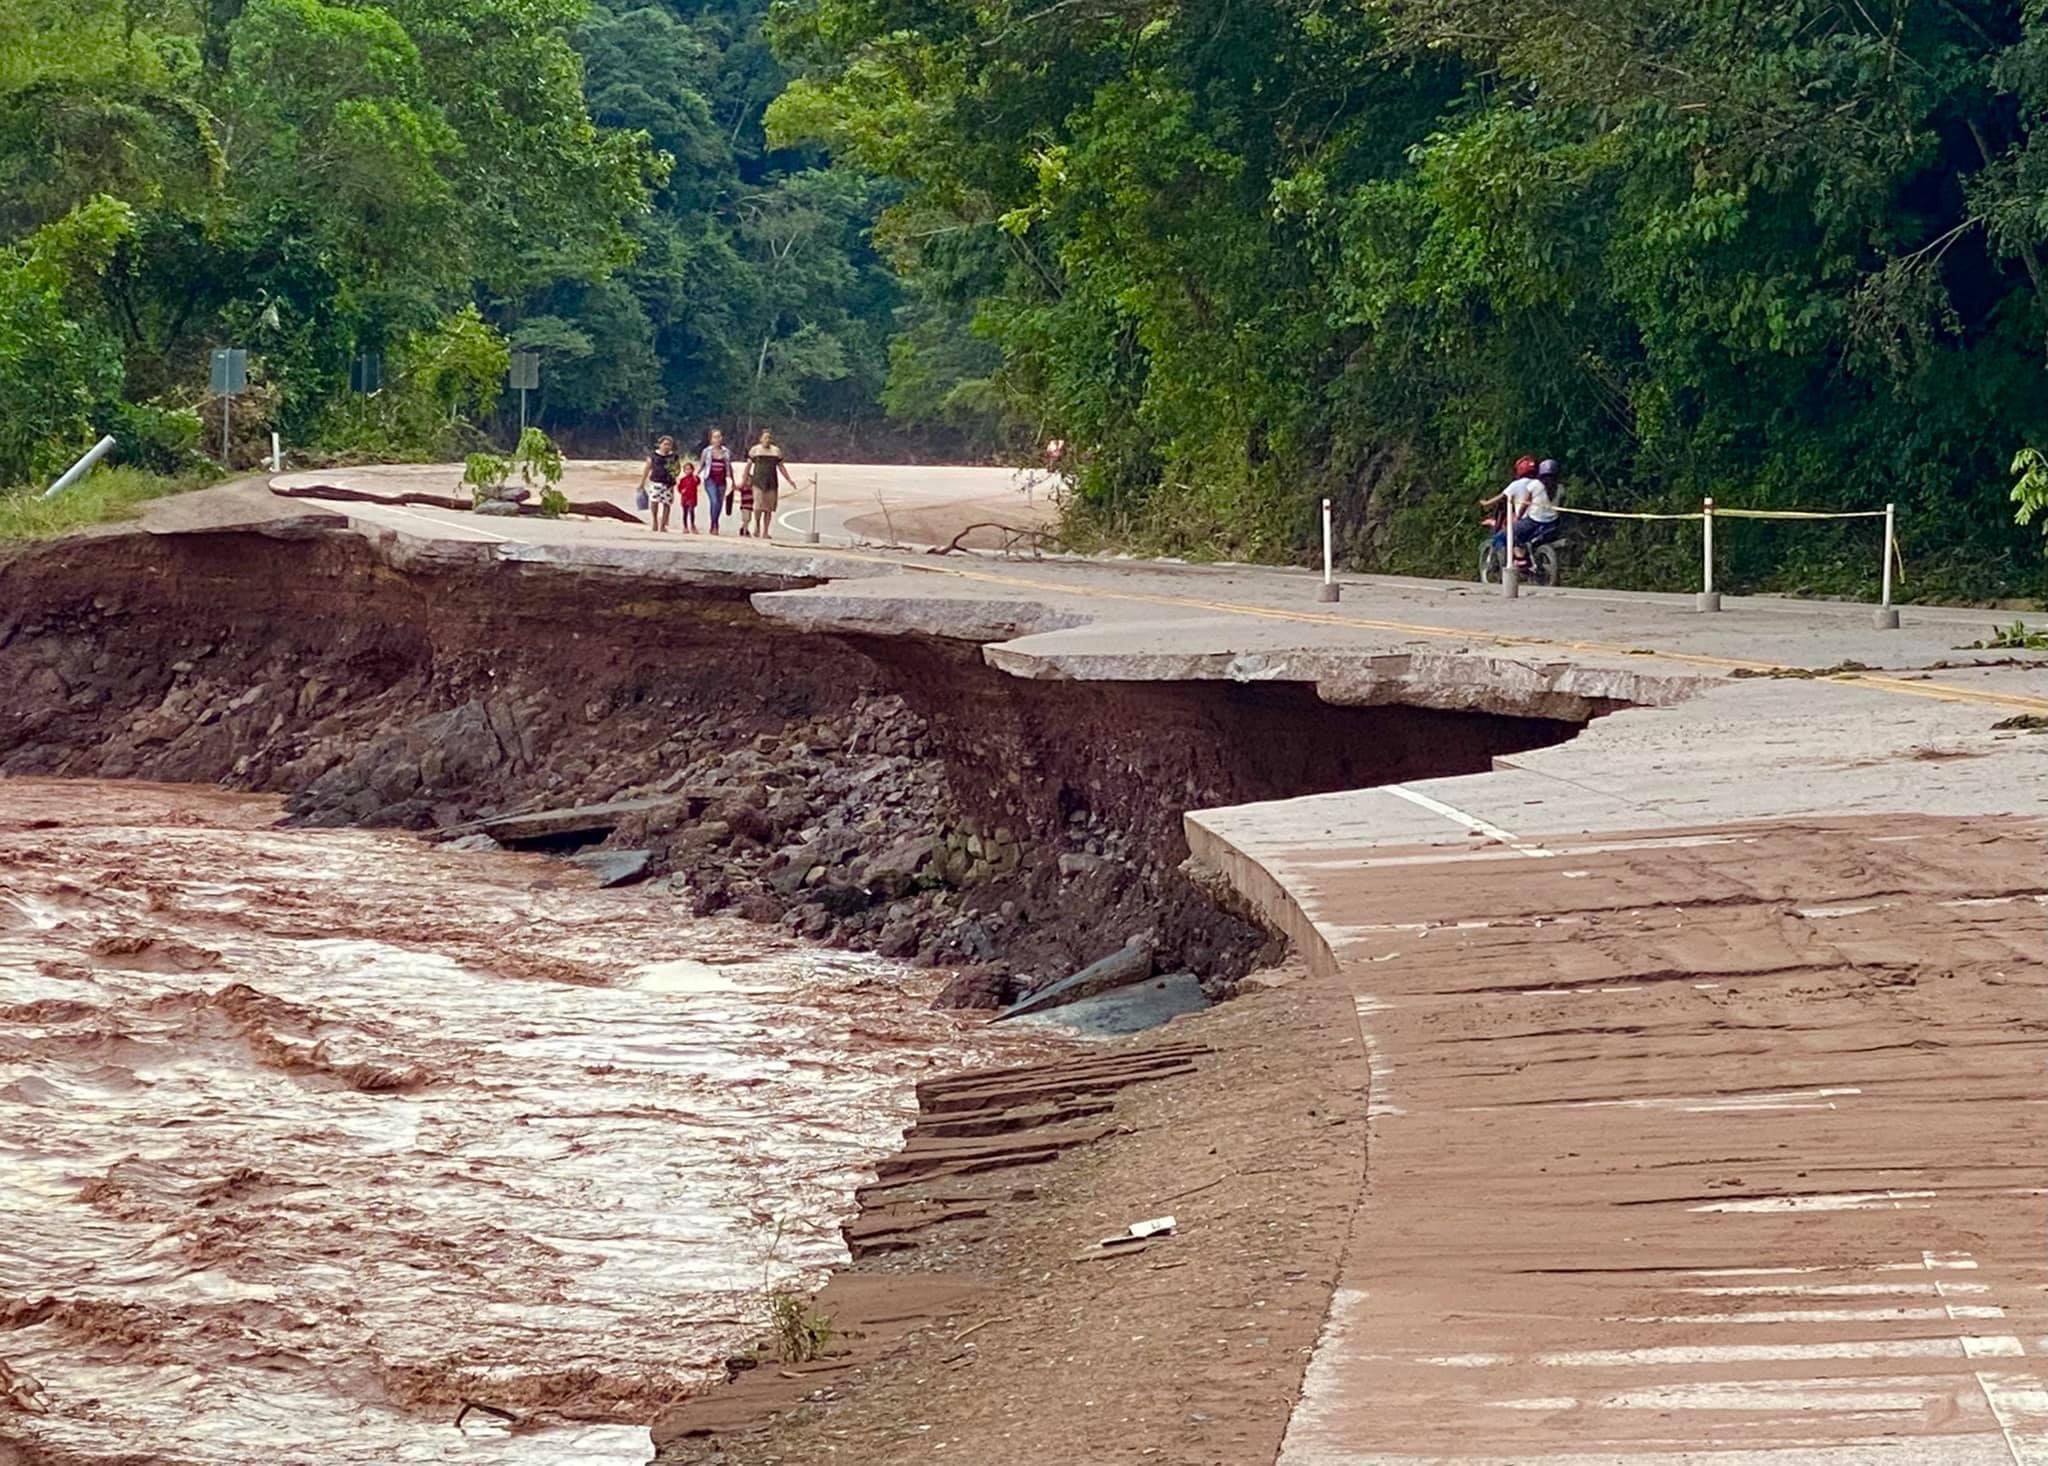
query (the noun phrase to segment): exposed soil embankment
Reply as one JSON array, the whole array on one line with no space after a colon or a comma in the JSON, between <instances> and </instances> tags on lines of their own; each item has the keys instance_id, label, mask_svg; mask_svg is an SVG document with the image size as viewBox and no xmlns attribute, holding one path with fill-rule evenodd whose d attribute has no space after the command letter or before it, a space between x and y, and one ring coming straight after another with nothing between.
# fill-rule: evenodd
<instances>
[{"instance_id":1,"label":"exposed soil embankment","mask_svg":"<svg viewBox=\"0 0 2048 1466\"><path fill-rule=\"evenodd\" d=\"M789 580L697 585L615 571L457 558L398 567L375 542L340 532L285 544L253 535L119 536L63 542L0 561L0 772L207 782L282 794L303 822L456 830L488 814L625 799L649 800L610 831L609 845L652 851L651 871L674 875L702 911L733 909L817 939L972 969L955 988L959 1001L997 1002L1145 933L1164 968L1194 970L1218 990L1273 950L1270 934L1218 908L1182 873L1184 809L1482 769L1494 755L1562 740L1572 723L1396 707L1335 708L1291 684L1027 682L988 668L975 645L920 637L841 636L799 632L761 620L745 597Z\"/></svg>"}]
</instances>

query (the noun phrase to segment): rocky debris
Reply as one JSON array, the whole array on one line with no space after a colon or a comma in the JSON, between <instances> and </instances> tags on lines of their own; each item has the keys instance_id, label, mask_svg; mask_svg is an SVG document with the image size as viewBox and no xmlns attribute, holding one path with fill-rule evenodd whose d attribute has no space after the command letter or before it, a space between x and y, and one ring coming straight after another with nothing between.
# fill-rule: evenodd
<instances>
[{"instance_id":1,"label":"rocky debris","mask_svg":"<svg viewBox=\"0 0 2048 1466\"><path fill-rule=\"evenodd\" d=\"M470 555L401 566L352 535L313 540L280 557L273 542L228 534L81 543L59 557L0 557L0 675L17 693L0 708L0 773L159 779L280 793L297 823L411 828L469 844L649 852L646 874L685 909L780 923L822 942L935 966L970 968L948 1001L1000 1007L1099 954L1102 931L1156 930L1169 967L1202 972L1214 997L1278 947L1268 932L1217 909L1181 875L1177 801L1207 794L1208 784L1161 777L1156 760L1212 759L1213 742L1161 736L1137 703L1086 729L1013 713L1020 686L955 647L789 633L759 621L738 589L641 596L627 570L610 579Z\"/></svg>"},{"instance_id":2,"label":"rocky debris","mask_svg":"<svg viewBox=\"0 0 2048 1466\"><path fill-rule=\"evenodd\" d=\"M1037 1012L1003 1015L1025 1025L1052 1027L1090 1037L1113 1037L1137 1033L1211 1006L1199 977L1189 971L1151 978Z\"/></svg>"},{"instance_id":3,"label":"rocky debris","mask_svg":"<svg viewBox=\"0 0 2048 1466\"><path fill-rule=\"evenodd\" d=\"M959 968L935 1000L936 1007L959 1009L1003 1009L1016 1002L1021 992L1021 981L1004 962Z\"/></svg>"},{"instance_id":4,"label":"rocky debris","mask_svg":"<svg viewBox=\"0 0 2048 1466\"><path fill-rule=\"evenodd\" d=\"M577 854L569 857L574 863L591 871L600 888L614 888L635 883L646 879L654 860L653 852L646 850L597 850Z\"/></svg>"},{"instance_id":5,"label":"rocky debris","mask_svg":"<svg viewBox=\"0 0 2048 1466\"><path fill-rule=\"evenodd\" d=\"M673 798L653 797L618 800L597 804L534 811L491 818L479 822L478 830L507 848L529 848L593 842L609 834L630 817L646 818L673 808L681 802Z\"/></svg>"},{"instance_id":6,"label":"rocky debris","mask_svg":"<svg viewBox=\"0 0 2048 1466\"><path fill-rule=\"evenodd\" d=\"M1137 937L1117 951L1095 962L1066 978L1037 989L1000 1015L1000 1019L1007 1020L1082 1001L1110 991L1145 982L1152 977L1155 969L1155 947L1150 937Z\"/></svg>"}]
</instances>

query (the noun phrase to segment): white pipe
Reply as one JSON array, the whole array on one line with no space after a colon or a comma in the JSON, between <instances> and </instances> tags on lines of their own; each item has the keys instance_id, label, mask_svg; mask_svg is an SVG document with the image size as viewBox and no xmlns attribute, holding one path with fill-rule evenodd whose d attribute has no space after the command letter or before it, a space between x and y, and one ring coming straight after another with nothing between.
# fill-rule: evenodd
<instances>
[{"instance_id":1,"label":"white pipe","mask_svg":"<svg viewBox=\"0 0 2048 1466\"><path fill-rule=\"evenodd\" d=\"M1505 542L1505 557L1502 569L1503 595L1507 598L1517 598L1519 593L1519 571L1516 563L1515 522L1518 511L1511 495L1503 499L1503 507Z\"/></svg>"},{"instance_id":2,"label":"white pipe","mask_svg":"<svg viewBox=\"0 0 2048 1466\"><path fill-rule=\"evenodd\" d=\"M44 499L52 498L79 480L115 446L116 440L111 434L103 437L48 488L43 495Z\"/></svg>"},{"instance_id":3,"label":"white pipe","mask_svg":"<svg viewBox=\"0 0 2048 1466\"><path fill-rule=\"evenodd\" d=\"M1326 497L1322 501L1323 558L1324 568L1324 585L1333 584L1332 512L1330 499Z\"/></svg>"},{"instance_id":4,"label":"white pipe","mask_svg":"<svg viewBox=\"0 0 2048 1466\"><path fill-rule=\"evenodd\" d=\"M820 535L818 519L819 513L819 475L814 472L812 476L812 501L808 532L806 538L807 543L815 544L820 543Z\"/></svg>"},{"instance_id":5,"label":"white pipe","mask_svg":"<svg viewBox=\"0 0 2048 1466\"><path fill-rule=\"evenodd\" d=\"M1714 508L1712 497L1703 499L1703 592L1708 598L1714 594Z\"/></svg>"},{"instance_id":6,"label":"white pipe","mask_svg":"<svg viewBox=\"0 0 2048 1466\"><path fill-rule=\"evenodd\" d=\"M1888 502L1885 507L1881 606L1888 608L1892 601L1892 582L1894 555L1895 505Z\"/></svg>"},{"instance_id":7,"label":"white pipe","mask_svg":"<svg viewBox=\"0 0 2048 1466\"><path fill-rule=\"evenodd\" d=\"M277 473L282 471L281 442L279 432L274 431L270 434L272 447L271 460L272 472Z\"/></svg>"}]
</instances>

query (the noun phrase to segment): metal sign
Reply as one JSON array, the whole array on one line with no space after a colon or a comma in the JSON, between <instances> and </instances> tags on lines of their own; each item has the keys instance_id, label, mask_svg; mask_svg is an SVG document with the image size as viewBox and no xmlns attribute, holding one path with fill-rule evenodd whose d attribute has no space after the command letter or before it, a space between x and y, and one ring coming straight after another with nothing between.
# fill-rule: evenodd
<instances>
[{"instance_id":1,"label":"metal sign","mask_svg":"<svg viewBox=\"0 0 2048 1466\"><path fill-rule=\"evenodd\" d=\"M210 375L210 391L217 396L231 396L243 392L247 385L247 350L238 348L215 349L211 354Z\"/></svg>"},{"instance_id":2,"label":"metal sign","mask_svg":"<svg viewBox=\"0 0 2048 1466\"><path fill-rule=\"evenodd\" d=\"M365 353L352 360L350 370L350 390L363 395L372 395L381 389L381 356L376 353Z\"/></svg>"},{"instance_id":3,"label":"metal sign","mask_svg":"<svg viewBox=\"0 0 2048 1466\"><path fill-rule=\"evenodd\" d=\"M510 353L510 386L517 390L533 390L539 387L540 354L529 350Z\"/></svg>"}]
</instances>

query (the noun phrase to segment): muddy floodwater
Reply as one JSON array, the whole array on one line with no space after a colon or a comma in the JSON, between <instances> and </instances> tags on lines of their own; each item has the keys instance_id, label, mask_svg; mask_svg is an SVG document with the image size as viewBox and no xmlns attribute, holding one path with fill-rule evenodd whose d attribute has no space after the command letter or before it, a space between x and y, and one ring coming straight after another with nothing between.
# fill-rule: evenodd
<instances>
[{"instance_id":1,"label":"muddy floodwater","mask_svg":"<svg viewBox=\"0 0 2048 1466\"><path fill-rule=\"evenodd\" d=\"M920 1076L990 1057L992 1040L927 1005L933 978L868 956L806 950L757 927L695 919L654 888L599 893L574 869L535 857L437 852L402 834L279 829L273 802L185 787L0 780L0 1441L32 1460L188 1463L453 1461L528 1466L646 1462L652 1413L721 1373L717 1362L758 1334L767 1290L810 1280L844 1256L838 1232L856 1187L898 1142ZM464 1400L510 1411L517 1423L477 1412L452 1425Z\"/></svg>"}]
</instances>

